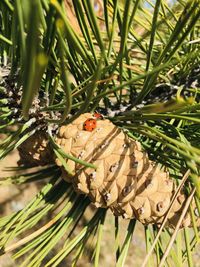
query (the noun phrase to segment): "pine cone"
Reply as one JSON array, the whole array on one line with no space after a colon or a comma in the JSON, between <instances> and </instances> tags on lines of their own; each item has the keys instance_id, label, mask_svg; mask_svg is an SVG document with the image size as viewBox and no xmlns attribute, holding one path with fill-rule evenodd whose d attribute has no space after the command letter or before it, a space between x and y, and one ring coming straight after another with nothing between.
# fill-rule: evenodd
<instances>
[{"instance_id":1,"label":"pine cone","mask_svg":"<svg viewBox=\"0 0 200 267\"><path fill-rule=\"evenodd\" d=\"M43 166L54 162L53 161L52 152L49 145L47 135L45 131L37 131L36 133L29 137L26 141L21 144L18 148L20 159L18 162L18 165L42 166Z\"/></svg>"},{"instance_id":2,"label":"pine cone","mask_svg":"<svg viewBox=\"0 0 200 267\"><path fill-rule=\"evenodd\" d=\"M71 182L78 193L87 194L96 207L109 207L116 216L122 216L125 218L135 218L145 225L150 223L159 225L162 221L164 216L169 208L172 197L175 191L175 183L170 178L168 173L161 170L153 162L148 159L148 155L143 151L139 142L132 140L122 131L107 119L101 120L97 120L93 125L95 129L91 129L92 125L91 123L95 118L89 113L85 113L68 125L64 126L60 128L56 142L62 148L64 152L91 163L95 165L98 169L86 168L71 160L67 160L67 165L75 174L73 177L68 175L58 158L55 163L62 168L62 176L67 182ZM174 227L181 214L186 197L182 191L178 196L168 218L168 225ZM187 226L191 224L190 216L187 215L183 222L183 226Z\"/></svg>"}]
</instances>

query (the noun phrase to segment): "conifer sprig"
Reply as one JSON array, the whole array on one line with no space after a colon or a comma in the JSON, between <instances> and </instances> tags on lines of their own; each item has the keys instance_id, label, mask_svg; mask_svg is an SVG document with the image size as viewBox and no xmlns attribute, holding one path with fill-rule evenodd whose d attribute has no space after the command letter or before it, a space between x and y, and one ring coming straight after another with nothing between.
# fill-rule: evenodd
<instances>
[{"instance_id":1,"label":"conifer sprig","mask_svg":"<svg viewBox=\"0 0 200 267\"><path fill-rule=\"evenodd\" d=\"M98 111L102 113L114 123L126 131L130 138L140 141L151 158L169 171L172 178L185 189L189 196L195 192L194 197L197 206L196 213L200 214L199 156L200 152L199 141L200 133L199 106L200 86L200 43L199 39L200 15L200 5L198 0L175 1L173 5L166 0L146 1L136 0L132 1L112 0L100 1L102 10L96 11L90 0L35 0L31 1L21 0L1 0L0 5L0 158L1 160L36 133L42 131L46 132L56 156L63 160L68 157L84 166L95 168L92 164L66 154L53 142L59 125L69 123L84 112ZM72 266L77 266L80 258L87 253L87 245L92 241L90 257L95 266L101 266L102 244L106 234L105 227L110 217L106 215L107 211L103 209L96 210L88 219L80 231L78 225L90 208L88 198L75 194L71 185L60 180L61 174L60 169L53 164L36 170L29 166L14 168L15 174L0 178L0 187L12 184L17 185L41 180L45 185L32 201L21 210L0 219L0 244L1 254L14 251L14 258L24 258L22 266L58 266L63 260L71 258ZM187 261L188 266L195 265L192 255L200 239L199 230L194 219L194 212L190 207L193 227L189 230L180 231L175 239L176 232L166 229L162 232L155 226L144 227L148 257L149 266L162 266L164 262L169 265L173 263L180 267ZM127 257L131 252L131 240L135 235L135 220L130 221L125 235L121 230L118 223L112 219L113 230L110 234L115 236L116 250L116 266L123 266ZM50 259L49 255L55 246L59 248ZM19 239L14 246L15 237ZM120 236L124 237L121 244Z\"/></svg>"}]
</instances>

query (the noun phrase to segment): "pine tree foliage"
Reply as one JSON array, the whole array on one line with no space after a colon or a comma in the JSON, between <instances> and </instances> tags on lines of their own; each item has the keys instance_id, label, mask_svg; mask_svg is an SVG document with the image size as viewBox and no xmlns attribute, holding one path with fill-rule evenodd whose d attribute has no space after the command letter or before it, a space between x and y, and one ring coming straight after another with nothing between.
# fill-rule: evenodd
<instances>
[{"instance_id":1,"label":"pine tree foliage","mask_svg":"<svg viewBox=\"0 0 200 267\"><path fill-rule=\"evenodd\" d=\"M66 258L72 266L79 266L79 259L88 252L88 247L91 242L90 260L92 266L101 266L102 244L108 217L106 208L93 209L81 230L79 226L92 204L87 196L77 194L70 183L65 182L61 176L61 169L55 163L55 158L59 159L68 174L72 176L66 158L87 168L94 168L93 164L64 152L55 142L58 130L62 125L69 125L82 114L88 112L99 112L123 131L134 141L140 142L152 161L156 162L163 171L168 171L171 178L177 185L176 196L182 189L187 197L181 214L174 229L165 228L167 213L161 225L144 226L144 230L147 255L143 262L143 266L173 266L194 265L193 254L199 242L199 229L196 219L200 213L200 184L199 179L200 149L199 140L200 132L199 105L200 83L200 42L199 38L200 28L200 4L198 0L178 0L171 4L166 0L147 1L139 0L104 0L100 1L80 0L65 1L59 0L1 0L0 5L0 132L0 159L4 158L17 148L20 152L21 159L17 168L8 167L16 172L16 176L0 177L0 186L16 185L41 181L44 185L35 197L22 209L0 219L0 251L2 255L11 251L17 266L60 266ZM113 216L113 232L116 250L116 266L124 266L128 254L134 254L129 248L135 235L135 227L139 222L134 219L129 221L126 233L120 231L120 219ZM186 212L190 212L193 227L179 230ZM60 247L52 256L53 248ZM124 240L120 241L119 235L123 236ZM35 165L41 165L35 170ZM195 210L191 203L195 203Z\"/></svg>"}]
</instances>

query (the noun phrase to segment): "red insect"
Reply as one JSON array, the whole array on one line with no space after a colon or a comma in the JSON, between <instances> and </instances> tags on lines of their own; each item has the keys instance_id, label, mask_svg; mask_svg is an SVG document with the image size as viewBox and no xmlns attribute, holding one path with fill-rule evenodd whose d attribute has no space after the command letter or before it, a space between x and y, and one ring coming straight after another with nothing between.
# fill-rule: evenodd
<instances>
[{"instance_id":1,"label":"red insect","mask_svg":"<svg viewBox=\"0 0 200 267\"><path fill-rule=\"evenodd\" d=\"M93 116L97 119L103 119L103 116L99 113L95 112Z\"/></svg>"},{"instance_id":2,"label":"red insect","mask_svg":"<svg viewBox=\"0 0 200 267\"><path fill-rule=\"evenodd\" d=\"M87 131L91 131L90 132L94 130L95 129L97 124L96 119L90 118L88 119L84 122L83 129Z\"/></svg>"}]
</instances>

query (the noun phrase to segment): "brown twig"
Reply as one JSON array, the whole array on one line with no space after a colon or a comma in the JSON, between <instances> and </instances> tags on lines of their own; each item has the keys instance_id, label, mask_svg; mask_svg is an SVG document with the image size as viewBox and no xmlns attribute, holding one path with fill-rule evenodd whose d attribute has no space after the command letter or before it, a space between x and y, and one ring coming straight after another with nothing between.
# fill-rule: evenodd
<instances>
[{"instance_id":1,"label":"brown twig","mask_svg":"<svg viewBox=\"0 0 200 267\"><path fill-rule=\"evenodd\" d=\"M151 247L143 262L141 267L145 267L151 254L152 254L154 248L161 234L166 222L167 222L168 216L170 212L172 209L173 205L175 202L177 196L184 184L188 177L190 173L190 170L188 170L185 174L181 181L181 182L178 187L172 199L170 209L169 207L168 211L165 216L161 226Z\"/></svg>"},{"instance_id":2,"label":"brown twig","mask_svg":"<svg viewBox=\"0 0 200 267\"><path fill-rule=\"evenodd\" d=\"M107 82L112 80L115 79L117 80L118 75L113 75L109 77L101 80L99 80L95 83L98 84L99 84Z\"/></svg>"},{"instance_id":3,"label":"brown twig","mask_svg":"<svg viewBox=\"0 0 200 267\"><path fill-rule=\"evenodd\" d=\"M45 225L33 233L20 240L16 243L9 246L5 248L1 254L2 255L12 251L21 246L32 240L36 237L38 236L53 225L54 224L56 223L58 219L54 218Z\"/></svg>"},{"instance_id":4,"label":"brown twig","mask_svg":"<svg viewBox=\"0 0 200 267\"><path fill-rule=\"evenodd\" d=\"M192 192L191 193L188 197L183 210L177 224L173 234L168 244L164 254L162 258L158 267L162 267L168 254L169 254L171 248L173 244L179 229L180 229L180 226L186 214L188 209L191 202L196 189L197 188L193 188Z\"/></svg>"}]
</instances>

